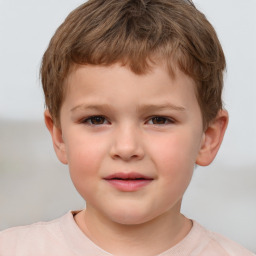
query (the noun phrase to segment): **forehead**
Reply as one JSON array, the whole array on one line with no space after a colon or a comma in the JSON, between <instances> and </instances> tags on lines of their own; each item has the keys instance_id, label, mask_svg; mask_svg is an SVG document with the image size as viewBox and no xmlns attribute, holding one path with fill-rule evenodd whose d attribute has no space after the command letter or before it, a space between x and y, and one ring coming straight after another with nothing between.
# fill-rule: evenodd
<instances>
[{"instance_id":1,"label":"forehead","mask_svg":"<svg viewBox=\"0 0 256 256\"><path fill-rule=\"evenodd\" d=\"M96 87L100 84L100 89L104 90L104 84L110 84L118 86L116 87L121 87L121 84L126 84L132 86L134 85L139 86L140 83L154 84L156 88L164 84L169 84L170 86L174 84L187 84L195 89L196 85L193 79L187 75L182 72L177 66L172 65L170 72L170 69L165 62L158 61L151 64L144 72L139 74L132 71L130 67L121 63L116 63L109 65L93 65L89 64L81 65L76 64L72 66L68 75L65 80L65 84L67 91L71 90L73 86L77 87L79 85L86 85L87 89Z\"/></svg>"},{"instance_id":2,"label":"forehead","mask_svg":"<svg viewBox=\"0 0 256 256\"><path fill-rule=\"evenodd\" d=\"M147 73L138 75L131 71L128 66L123 66L118 63L110 66L86 65L81 65L74 67L66 81L67 88L64 102L68 102L74 108L79 105L86 104L95 105L95 101L98 104L112 105L116 104L125 105L142 105L186 105L190 102L196 101L195 88L195 84L192 79L180 71L176 69L175 76L171 76L166 66L162 64L155 65Z\"/></svg>"},{"instance_id":3,"label":"forehead","mask_svg":"<svg viewBox=\"0 0 256 256\"><path fill-rule=\"evenodd\" d=\"M103 77L110 79L108 80L114 79L118 77L121 79L126 76L132 77L138 80L142 79L146 80L150 80L155 77L158 79L164 79L174 81L182 80L187 83L193 83L196 88L196 82L193 78L186 74L180 69L178 64L173 61L169 62L165 59L164 59L159 55L149 59L146 63L145 69L138 72L134 71L130 65L131 64L126 62L121 60L121 61L107 65L99 64L101 65L92 64L88 63L82 64L72 64L66 77L64 81L64 85L68 88L73 84L75 80L92 79ZM104 81L101 82L104 83Z\"/></svg>"}]
</instances>

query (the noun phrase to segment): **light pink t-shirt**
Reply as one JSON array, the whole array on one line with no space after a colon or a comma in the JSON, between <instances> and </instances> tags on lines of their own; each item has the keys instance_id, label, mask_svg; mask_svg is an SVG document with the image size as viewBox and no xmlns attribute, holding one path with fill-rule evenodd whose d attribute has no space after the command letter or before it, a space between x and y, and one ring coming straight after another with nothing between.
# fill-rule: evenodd
<instances>
[{"instance_id":1,"label":"light pink t-shirt","mask_svg":"<svg viewBox=\"0 0 256 256\"><path fill-rule=\"evenodd\" d=\"M111 254L101 249L85 236L83 232L79 228L74 220L72 211L60 218L49 222L41 222L26 226L11 228L4 231L0 232L0 256L88 256L110 256ZM197 223L198 222L193 221L193 227L189 233L180 243L157 256L252 256L256 256L239 245L215 233L208 231Z\"/></svg>"}]
</instances>

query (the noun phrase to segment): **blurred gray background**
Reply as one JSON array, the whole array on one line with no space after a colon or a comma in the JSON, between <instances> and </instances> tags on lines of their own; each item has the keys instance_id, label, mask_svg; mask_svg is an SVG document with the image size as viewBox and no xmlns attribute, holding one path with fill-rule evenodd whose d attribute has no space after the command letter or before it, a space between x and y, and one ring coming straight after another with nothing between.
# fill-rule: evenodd
<instances>
[{"instance_id":1,"label":"blurred gray background","mask_svg":"<svg viewBox=\"0 0 256 256\"><path fill-rule=\"evenodd\" d=\"M67 167L59 163L55 156L48 133L43 123L43 112L44 108L43 95L39 80L39 70L41 58L53 33L69 12L83 2L78 0L64 0L60 1L40 0L35 1L31 0L0 0L0 230L13 226L28 224L36 221L53 219L65 213L69 210L80 209L85 204L73 187L70 180ZM225 82L224 101L230 115L230 123L221 149L215 161L210 167L196 168L192 182L184 197L183 213L189 217L195 219L203 225L212 230L220 233L240 243L256 253L256 100L256 14L256 0L243 1L233 0L194 0L196 6L205 13L207 17L216 29L223 46L228 64Z\"/></svg>"}]
</instances>

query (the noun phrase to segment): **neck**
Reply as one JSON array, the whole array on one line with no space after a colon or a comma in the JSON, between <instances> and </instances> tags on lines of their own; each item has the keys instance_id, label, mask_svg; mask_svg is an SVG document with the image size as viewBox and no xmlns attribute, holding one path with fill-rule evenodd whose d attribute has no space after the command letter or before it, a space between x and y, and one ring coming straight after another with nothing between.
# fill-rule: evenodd
<instances>
[{"instance_id":1,"label":"neck","mask_svg":"<svg viewBox=\"0 0 256 256\"><path fill-rule=\"evenodd\" d=\"M133 225L125 225L114 222L95 213L91 212L93 210L86 208L88 209L82 211L75 216L75 220L80 228L86 235L90 239L96 244L104 250L112 254L125 256L132 255L134 256L155 255L165 251L172 247L182 240L189 232L192 226L192 222L178 212L178 214L171 211L169 211L158 217L145 223Z\"/></svg>"}]
</instances>

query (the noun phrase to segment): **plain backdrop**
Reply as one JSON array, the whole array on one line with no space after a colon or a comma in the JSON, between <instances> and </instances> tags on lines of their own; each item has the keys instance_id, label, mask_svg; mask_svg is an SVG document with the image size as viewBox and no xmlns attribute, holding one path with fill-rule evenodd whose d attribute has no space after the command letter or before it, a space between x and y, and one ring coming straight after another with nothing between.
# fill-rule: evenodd
<instances>
[{"instance_id":1,"label":"plain backdrop","mask_svg":"<svg viewBox=\"0 0 256 256\"><path fill-rule=\"evenodd\" d=\"M43 95L40 85L39 75L40 61L52 35L70 11L84 2L77 0L64 0L60 1L40 0L35 1L31 0L0 0L0 230L15 225L27 224L40 220L48 220L59 216L69 209L80 209L84 203L74 189L69 179L67 167L63 166L56 160L51 144L50 138L43 124L43 112L44 108ZM187 216L195 219L207 227L243 244L247 248L256 251L256 99L256 0L239 1L235 0L198 0L194 2L199 10L203 11L216 30L222 44L227 60L227 72L225 78L224 100L226 108L230 115L230 123L220 152L213 164L205 168L197 168L191 184L184 198L183 211Z\"/></svg>"}]
</instances>

